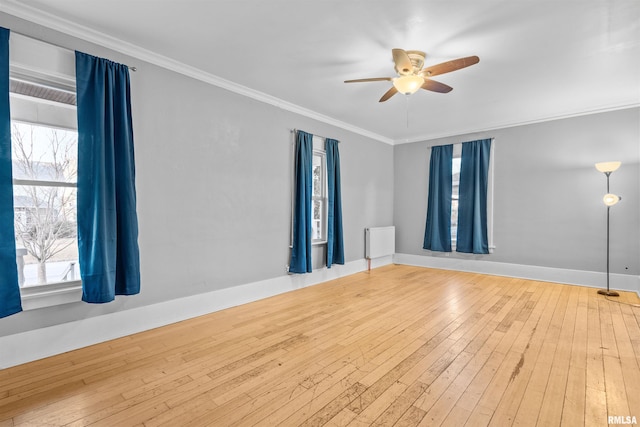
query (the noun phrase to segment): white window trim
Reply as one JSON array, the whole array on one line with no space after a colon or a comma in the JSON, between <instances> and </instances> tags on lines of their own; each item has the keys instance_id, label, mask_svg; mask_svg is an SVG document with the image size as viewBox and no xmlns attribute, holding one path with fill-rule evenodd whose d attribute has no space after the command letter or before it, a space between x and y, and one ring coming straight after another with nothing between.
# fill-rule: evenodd
<instances>
[{"instance_id":1,"label":"white window trim","mask_svg":"<svg viewBox=\"0 0 640 427\"><path fill-rule=\"evenodd\" d=\"M80 301L82 294L82 284L81 280L71 280L62 282L50 282L45 285L38 285L20 286L20 292L23 311L31 310L45 307L54 306ZM77 188L77 183L73 182L38 180L12 179L13 186L19 185L32 186L60 187L65 188ZM16 257L20 256L16 251ZM32 124L39 125L37 122Z\"/></svg>"},{"instance_id":2,"label":"white window trim","mask_svg":"<svg viewBox=\"0 0 640 427\"><path fill-rule=\"evenodd\" d=\"M461 158L462 148L462 143L455 143L457 144L453 144L453 149L452 160L458 158L462 159ZM457 231L456 229L456 236L451 235L451 247L452 251L456 251ZM459 193L458 195L458 208L459 206ZM453 196L452 198L452 203L453 201Z\"/></svg>"},{"instance_id":3,"label":"white window trim","mask_svg":"<svg viewBox=\"0 0 640 427\"><path fill-rule=\"evenodd\" d=\"M75 281L69 281L61 283L52 283L44 285L24 287L20 289L23 310L26 311L46 307L53 306L81 301L82 293L82 283L80 279Z\"/></svg>"},{"instance_id":4,"label":"white window trim","mask_svg":"<svg viewBox=\"0 0 640 427\"><path fill-rule=\"evenodd\" d=\"M10 36L10 75L13 77L47 85L60 90L75 91L76 86L75 75L75 55L74 51L57 46L26 36L11 31Z\"/></svg>"},{"instance_id":5,"label":"white window trim","mask_svg":"<svg viewBox=\"0 0 640 427\"><path fill-rule=\"evenodd\" d=\"M75 55L73 51L12 32L10 36L10 77L29 81L43 85L47 85L58 90L75 91ZM22 287L20 289L22 307L24 311L70 303L80 302L82 294L82 280L73 280L62 282L53 282L46 285L38 285ZM13 180L13 185L34 185L68 187L77 187L76 183L54 182L31 180ZM28 98L23 95L11 93L11 97L23 99ZM63 108L76 108L65 104L54 103ZM37 100L44 103L53 103L45 100ZM63 126L57 126L62 129L69 129ZM23 120L15 120L21 122L27 122ZM50 124L45 126L56 127ZM30 123L36 125L40 123Z\"/></svg>"},{"instance_id":6,"label":"white window trim","mask_svg":"<svg viewBox=\"0 0 640 427\"><path fill-rule=\"evenodd\" d=\"M313 150L313 156L320 156L321 158L323 174L321 196L316 196L312 197L312 202L315 200L319 200L323 202L323 211L321 215L321 219L324 223L322 227L323 233L322 238L318 239L312 239L312 245L322 245L327 243L327 223L328 225L327 216L328 211L327 174L326 153L325 149L315 148Z\"/></svg>"},{"instance_id":7,"label":"white window trim","mask_svg":"<svg viewBox=\"0 0 640 427\"><path fill-rule=\"evenodd\" d=\"M488 177L487 206L487 225L488 239L489 253L492 254L495 248L494 239L494 185L495 187L494 170L495 161L494 159L496 147L495 138L492 138L490 154Z\"/></svg>"}]
</instances>

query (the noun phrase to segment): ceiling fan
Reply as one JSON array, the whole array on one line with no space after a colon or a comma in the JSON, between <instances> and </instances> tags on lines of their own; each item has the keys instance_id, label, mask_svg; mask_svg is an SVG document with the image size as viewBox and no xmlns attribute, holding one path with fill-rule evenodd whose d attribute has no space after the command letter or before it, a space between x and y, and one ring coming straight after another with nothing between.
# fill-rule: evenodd
<instances>
[{"instance_id":1,"label":"ceiling fan","mask_svg":"<svg viewBox=\"0 0 640 427\"><path fill-rule=\"evenodd\" d=\"M350 80L346 80L345 83L381 81L391 81L394 85L380 98L379 102L384 102L399 92L407 95L412 94L421 88L427 90L442 93L449 93L453 88L447 85L431 79L432 76L443 74L467 67L475 64L479 62L478 56L471 56L457 59L431 66L423 68L425 58L426 54L421 51L411 50L407 51L397 48L392 50L395 67L398 77L389 77L369 78Z\"/></svg>"}]
</instances>

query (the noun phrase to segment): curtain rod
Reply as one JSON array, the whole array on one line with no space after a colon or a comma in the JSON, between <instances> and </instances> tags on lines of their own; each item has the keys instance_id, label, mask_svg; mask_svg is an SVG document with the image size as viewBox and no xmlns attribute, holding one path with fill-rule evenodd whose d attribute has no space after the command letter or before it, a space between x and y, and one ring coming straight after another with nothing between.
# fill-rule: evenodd
<instances>
[{"instance_id":1,"label":"curtain rod","mask_svg":"<svg viewBox=\"0 0 640 427\"><path fill-rule=\"evenodd\" d=\"M429 148L445 145L457 145L462 144L466 142L472 142L475 140L470 140L472 141L465 141L453 142L449 144L431 145L426 148ZM493 142L495 139L495 137L491 137L489 138L480 138L483 139L489 139Z\"/></svg>"},{"instance_id":2,"label":"curtain rod","mask_svg":"<svg viewBox=\"0 0 640 427\"><path fill-rule=\"evenodd\" d=\"M70 52L75 52L75 50L59 44L54 43L31 36L23 34L19 32L9 29L10 33L14 33L27 38L51 45ZM121 64L127 66L129 70L133 72L137 72L137 67L133 66L130 66L126 64Z\"/></svg>"},{"instance_id":3,"label":"curtain rod","mask_svg":"<svg viewBox=\"0 0 640 427\"><path fill-rule=\"evenodd\" d=\"M334 139L332 138L328 138L320 135L314 134L311 135L327 140L325 139ZM291 131L289 132L295 133L299 130L294 128L289 130ZM340 141L337 142L340 143Z\"/></svg>"}]
</instances>

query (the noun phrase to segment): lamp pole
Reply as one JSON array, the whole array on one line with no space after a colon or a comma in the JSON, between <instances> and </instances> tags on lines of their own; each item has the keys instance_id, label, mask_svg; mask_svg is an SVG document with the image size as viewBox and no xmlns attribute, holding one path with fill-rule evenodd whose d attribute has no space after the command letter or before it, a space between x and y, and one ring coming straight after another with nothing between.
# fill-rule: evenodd
<instances>
[{"instance_id":1,"label":"lamp pole","mask_svg":"<svg viewBox=\"0 0 640 427\"><path fill-rule=\"evenodd\" d=\"M607 296L611 296L615 297L620 296L618 292L610 290L610 211L611 205L607 204L607 215L606 238L606 286L607 284L606 290L600 289L597 293ZM612 171L604 171L607 178L607 194L610 194L609 179Z\"/></svg>"}]
</instances>

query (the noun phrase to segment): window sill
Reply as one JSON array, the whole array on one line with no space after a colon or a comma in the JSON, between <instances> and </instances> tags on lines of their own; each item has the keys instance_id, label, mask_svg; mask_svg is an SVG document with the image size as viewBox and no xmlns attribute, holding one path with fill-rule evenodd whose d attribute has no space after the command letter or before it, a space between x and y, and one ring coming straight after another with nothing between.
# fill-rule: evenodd
<instances>
[{"instance_id":1,"label":"window sill","mask_svg":"<svg viewBox=\"0 0 640 427\"><path fill-rule=\"evenodd\" d=\"M37 286L24 287L20 289L22 301L22 306L24 311L59 305L81 301L82 293L82 289L81 280Z\"/></svg>"},{"instance_id":2,"label":"window sill","mask_svg":"<svg viewBox=\"0 0 640 427\"><path fill-rule=\"evenodd\" d=\"M495 249L495 246L489 246L489 254L493 254ZM452 252L456 252L456 244L454 243L452 243L451 249L452 247Z\"/></svg>"},{"instance_id":3,"label":"window sill","mask_svg":"<svg viewBox=\"0 0 640 427\"><path fill-rule=\"evenodd\" d=\"M325 240L319 240L315 241L312 241L312 246L316 246L325 245L327 244L327 241ZM291 249L294 247L291 245L289 245L289 249Z\"/></svg>"}]
</instances>

